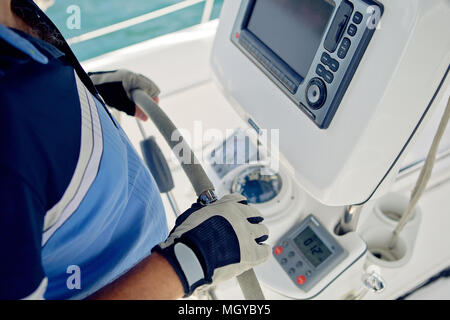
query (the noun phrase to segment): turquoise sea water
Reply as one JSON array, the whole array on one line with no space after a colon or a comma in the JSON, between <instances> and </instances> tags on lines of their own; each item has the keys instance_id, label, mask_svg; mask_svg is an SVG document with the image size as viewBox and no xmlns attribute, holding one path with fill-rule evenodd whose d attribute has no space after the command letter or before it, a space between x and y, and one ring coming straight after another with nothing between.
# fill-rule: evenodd
<instances>
[{"instance_id":1,"label":"turquoise sea water","mask_svg":"<svg viewBox=\"0 0 450 320\"><path fill-rule=\"evenodd\" d=\"M149 12L163 8L183 1L181 0L55 0L54 4L46 12L67 39L101 28L136 17ZM84 60L146 40L183 29L200 23L205 3L200 3L185 9L123 30L84 42L72 45L73 50L80 60ZM69 29L67 22L71 15L66 9L73 5L79 6L80 12L80 29ZM224 0L216 0L214 6L211 20L218 17Z\"/></svg>"}]
</instances>

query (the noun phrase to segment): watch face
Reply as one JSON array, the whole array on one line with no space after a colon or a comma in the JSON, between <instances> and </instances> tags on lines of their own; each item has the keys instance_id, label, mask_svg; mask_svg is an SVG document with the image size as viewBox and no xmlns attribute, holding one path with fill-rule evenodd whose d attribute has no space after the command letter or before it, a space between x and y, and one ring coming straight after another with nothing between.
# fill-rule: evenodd
<instances>
[{"instance_id":1,"label":"watch face","mask_svg":"<svg viewBox=\"0 0 450 320\"><path fill-rule=\"evenodd\" d=\"M280 193L282 186L282 182L281 177L270 169L258 166L258 167L247 168L236 177L232 185L231 190L234 193L239 193L246 197L247 197L249 203L256 204L266 203L272 200Z\"/></svg>"}]
</instances>

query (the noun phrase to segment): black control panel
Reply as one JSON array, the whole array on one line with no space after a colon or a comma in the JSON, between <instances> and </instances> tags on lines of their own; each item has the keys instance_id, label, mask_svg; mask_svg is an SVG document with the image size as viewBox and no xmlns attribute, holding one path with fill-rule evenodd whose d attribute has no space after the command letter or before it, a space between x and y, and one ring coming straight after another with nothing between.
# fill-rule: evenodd
<instances>
[{"instance_id":1,"label":"black control panel","mask_svg":"<svg viewBox=\"0 0 450 320\"><path fill-rule=\"evenodd\" d=\"M263 72L289 96L302 111L322 129L329 127L336 113L375 31L383 12L383 6L374 0L286 0L281 2L276 0L242 0L240 11L236 20L231 38L232 42L248 56Z\"/></svg>"}]
</instances>

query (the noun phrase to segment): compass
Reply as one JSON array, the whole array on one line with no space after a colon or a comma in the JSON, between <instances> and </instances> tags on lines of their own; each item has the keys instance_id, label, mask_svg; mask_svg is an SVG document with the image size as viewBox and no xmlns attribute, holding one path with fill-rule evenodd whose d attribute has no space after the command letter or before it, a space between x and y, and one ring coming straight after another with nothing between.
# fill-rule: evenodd
<instances>
[{"instance_id":1,"label":"compass","mask_svg":"<svg viewBox=\"0 0 450 320\"><path fill-rule=\"evenodd\" d=\"M274 199L280 192L282 188L282 180L279 174L268 168L260 166L256 167L251 167L244 170L236 177L232 184L231 189L232 193L239 193L246 197L249 203L256 204L260 204L268 202Z\"/></svg>"}]
</instances>

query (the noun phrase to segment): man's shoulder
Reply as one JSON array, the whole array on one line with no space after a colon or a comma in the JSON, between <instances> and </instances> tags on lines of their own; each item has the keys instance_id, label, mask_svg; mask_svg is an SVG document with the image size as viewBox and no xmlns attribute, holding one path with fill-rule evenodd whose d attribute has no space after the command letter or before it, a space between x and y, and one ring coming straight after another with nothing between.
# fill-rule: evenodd
<instances>
[{"instance_id":1,"label":"man's shoulder","mask_svg":"<svg viewBox=\"0 0 450 320\"><path fill-rule=\"evenodd\" d=\"M0 79L4 78L7 75L13 72L16 67L27 64L34 63L34 61L27 55L11 45L0 38Z\"/></svg>"},{"instance_id":2,"label":"man's shoulder","mask_svg":"<svg viewBox=\"0 0 450 320\"><path fill-rule=\"evenodd\" d=\"M57 49L51 45L21 31L8 28L0 24L0 101L1 107L0 111L4 117L21 115L22 120L28 116L34 116L34 112L42 113L47 110L54 114L79 110L76 85L73 66L62 62L59 58L64 55ZM63 108L55 108L59 103L69 107Z\"/></svg>"},{"instance_id":3,"label":"man's shoulder","mask_svg":"<svg viewBox=\"0 0 450 320\"><path fill-rule=\"evenodd\" d=\"M3 37L0 41L4 41L0 51L0 65L7 66L0 78L0 148L8 151L0 153L0 164L4 164L18 172L36 189L45 191L46 196L50 195L49 203L55 203L62 195L70 180L76 166L80 149L81 131L81 116L80 101L73 67L63 63L54 58L45 59L33 58L33 48L40 51L41 47L36 47L30 42L25 42L24 48L19 49L17 43L13 44ZM26 48L32 50L27 53Z\"/></svg>"},{"instance_id":4,"label":"man's shoulder","mask_svg":"<svg viewBox=\"0 0 450 320\"><path fill-rule=\"evenodd\" d=\"M14 61L6 59L9 63L9 67L5 69L1 68L4 56L0 56L0 112L2 116L0 121L10 121L9 117L16 117L24 121L28 118L34 122L54 121L56 116L59 120L76 119L80 113L79 99L76 81L74 71L71 67L53 63L46 65L41 65L31 61Z\"/></svg>"},{"instance_id":5,"label":"man's shoulder","mask_svg":"<svg viewBox=\"0 0 450 320\"><path fill-rule=\"evenodd\" d=\"M16 68L33 65L46 65L53 61L57 60L64 55L64 53L52 45L20 30L12 29L1 24L0 25L0 77L6 74L16 72Z\"/></svg>"},{"instance_id":6,"label":"man's shoulder","mask_svg":"<svg viewBox=\"0 0 450 320\"><path fill-rule=\"evenodd\" d=\"M3 76L16 66L34 62L48 64L48 58L42 53L27 39L17 31L0 24L0 76Z\"/></svg>"}]
</instances>

